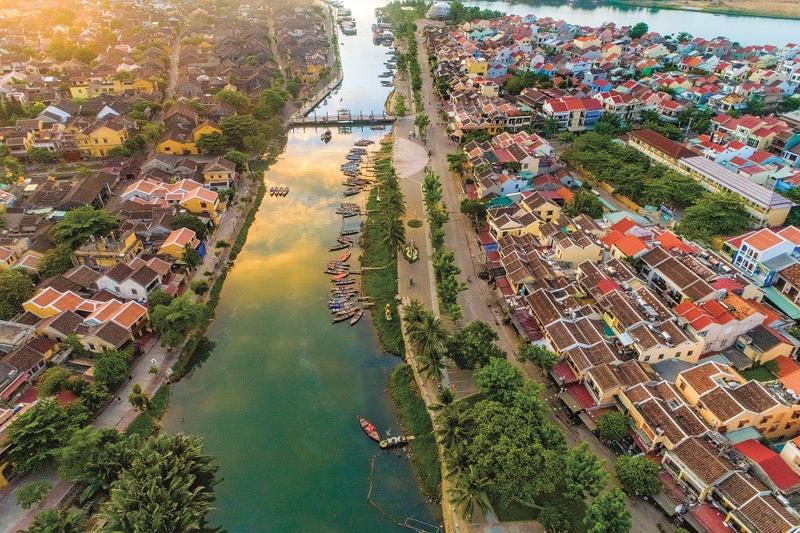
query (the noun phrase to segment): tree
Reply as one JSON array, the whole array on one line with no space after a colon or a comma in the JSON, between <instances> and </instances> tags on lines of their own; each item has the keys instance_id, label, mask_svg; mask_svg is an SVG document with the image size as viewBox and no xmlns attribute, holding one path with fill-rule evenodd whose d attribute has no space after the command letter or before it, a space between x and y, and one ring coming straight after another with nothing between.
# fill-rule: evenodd
<instances>
[{"instance_id":1,"label":"tree","mask_svg":"<svg viewBox=\"0 0 800 533\"><path fill-rule=\"evenodd\" d=\"M564 213L568 216L573 217L584 214L594 219L602 218L604 210L603 204L597 196L590 191L579 189L573 193L573 200L567 204L564 209Z\"/></svg>"},{"instance_id":2,"label":"tree","mask_svg":"<svg viewBox=\"0 0 800 533\"><path fill-rule=\"evenodd\" d=\"M425 113L420 113L415 116L414 124L419 130L421 135L424 136L427 128L430 124L430 120L429 116Z\"/></svg>"},{"instance_id":3,"label":"tree","mask_svg":"<svg viewBox=\"0 0 800 533\"><path fill-rule=\"evenodd\" d=\"M505 358L505 353L494 343L499 339L498 335L489 324L479 321L475 321L455 332L448 342L448 353L460 369L473 369L489 362L491 358Z\"/></svg>"},{"instance_id":4,"label":"tree","mask_svg":"<svg viewBox=\"0 0 800 533\"><path fill-rule=\"evenodd\" d=\"M89 240L90 237L103 237L118 227L119 221L115 216L104 209L98 209L90 205L85 205L67 212L62 219L53 226L52 233L53 238L58 244L62 244L74 249Z\"/></svg>"},{"instance_id":5,"label":"tree","mask_svg":"<svg viewBox=\"0 0 800 533\"><path fill-rule=\"evenodd\" d=\"M615 486L612 490L602 494L594 500L587 510L584 520L587 533L628 533L632 526L631 516L625 505L625 498L623 492Z\"/></svg>"},{"instance_id":6,"label":"tree","mask_svg":"<svg viewBox=\"0 0 800 533\"><path fill-rule=\"evenodd\" d=\"M23 174L24 170L24 166L19 161L19 160L11 156L5 156L2 161L3 166L10 175L15 178Z\"/></svg>"},{"instance_id":7,"label":"tree","mask_svg":"<svg viewBox=\"0 0 800 533\"><path fill-rule=\"evenodd\" d=\"M168 305L172 301L172 297L164 289L157 287L153 289L148 293L147 300L152 309L160 305Z\"/></svg>"},{"instance_id":8,"label":"tree","mask_svg":"<svg viewBox=\"0 0 800 533\"><path fill-rule=\"evenodd\" d=\"M233 149L240 150L245 149L244 142L245 137L250 136L259 129L259 122L251 115L246 114L242 115L230 115L225 117L221 120L220 124L225 140L226 146Z\"/></svg>"},{"instance_id":9,"label":"tree","mask_svg":"<svg viewBox=\"0 0 800 533\"><path fill-rule=\"evenodd\" d=\"M244 112L250 107L250 100L246 94L235 90L223 89L218 92L215 96L218 101L233 108L238 113Z\"/></svg>"},{"instance_id":10,"label":"tree","mask_svg":"<svg viewBox=\"0 0 800 533\"><path fill-rule=\"evenodd\" d=\"M649 30L649 26L644 22L639 22L630 28L629 33L630 38L639 38L646 34Z\"/></svg>"},{"instance_id":11,"label":"tree","mask_svg":"<svg viewBox=\"0 0 800 533\"><path fill-rule=\"evenodd\" d=\"M111 391L117 386L124 381L128 374L128 358L126 353L113 350L103 353L99 355L95 363L94 376L97 383L106 387Z\"/></svg>"},{"instance_id":12,"label":"tree","mask_svg":"<svg viewBox=\"0 0 800 533\"><path fill-rule=\"evenodd\" d=\"M792 207L785 222L786 225L796 225L800 224L800 187L794 187L781 192L782 195L796 204L796 207Z\"/></svg>"},{"instance_id":13,"label":"tree","mask_svg":"<svg viewBox=\"0 0 800 533\"><path fill-rule=\"evenodd\" d=\"M142 413L149 411L151 404L151 399L143 390L138 383L133 386L132 391L129 395L128 399L130 404Z\"/></svg>"},{"instance_id":14,"label":"tree","mask_svg":"<svg viewBox=\"0 0 800 533\"><path fill-rule=\"evenodd\" d=\"M289 93L293 98L297 98L300 92L301 88L301 84L295 79L291 79L286 83L286 88Z\"/></svg>"},{"instance_id":15,"label":"tree","mask_svg":"<svg viewBox=\"0 0 800 533\"><path fill-rule=\"evenodd\" d=\"M478 474L474 466L470 465L467 469L457 474L448 491L451 503L462 511L464 517L468 520L473 519L475 508L480 508L481 512L486 512L490 507L489 499L486 495L486 491L490 483L489 479Z\"/></svg>"},{"instance_id":16,"label":"tree","mask_svg":"<svg viewBox=\"0 0 800 533\"><path fill-rule=\"evenodd\" d=\"M558 355L541 345L536 345L525 343L520 346L517 359L522 362L531 362L542 369L543 373L547 372L555 366L559 359Z\"/></svg>"},{"instance_id":17,"label":"tree","mask_svg":"<svg viewBox=\"0 0 800 533\"><path fill-rule=\"evenodd\" d=\"M551 117L547 117L544 121L542 127L542 132L545 137L551 138L559 132L560 128L560 123L555 118Z\"/></svg>"},{"instance_id":18,"label":"tree","mask_svg":"<svg viewBox=\"0 0 800 533\"><path fill-rule=\"evenodd\" d=\"M284 106L286 102L286 96L283 92L272 89L266 89L261 94L257 108L257 115L261 118L267 118L278 113Z\"/></svg>"},{"instance_id":19,"label":"tree","mask_svg":"<svg viewBox=\"0 0 800 533\"><path fill-rule=\"evenodd\" d=\"M54 162L56 158L55 154L46 148L42 147L32 147L27 150L26 155L28 159L34 163L39 164L48 164Z\"/></svg>"},{"instance_id":20,"label":"tree","mask_svg":"<svg viewBox=\"0 0 800 533\"><path fill-rule=\"evenodd\" d=\"M209 291L209 286L208 282L204 279L193 280L190 284L190 288L195 294L200 295L204 294Z\"/></svg>"},{"instance_id":21,"label":"tree","mask_svg":"<svg viewBox=\"0 0 800 533\"><path fill-rule=\"evenodd\" d=\"M52 458L55 451L70 438L72 432L88 420L88 413L83 405L78 402L73 403L63 408L58 406L57 402L52 399L42 399L27 411L19 416L13 421L8 430L9 457L18 473L24 474L40 468Z\"/></svg>"},{"instance_id":22,"label":"tree","mask_svg":"<svg viewBox=\"0 0 800 533\"><path fill-rule=\"evenodd\" d=\"M86 529L85 524L86 518L84 514L78 510L68 509L45 509L36 515L30 527L22 532L25 533L83 533Z\"/></svg>"},{"instance_id":23,"label":"tree","mask_svg":"<svg viewBox=\"0 0 800 533\"><path fill-rule=\"evenodd\" d=\"M237 172L243 172L247 170L248 164L248 159L247 155L239 151L235 150L230 150L224 154L224 159L225 159L235 164ZM246 140L251 138L252 137L247 137Z\"/></svg>"},{"instance_id":24,"label":"tree","mask_svg":"<svg viewBox=\"0 0 800 533\"><path fill-rule=\"evenodd\" d=\"M193 270L197 268L200 264L202 260L198 251L190 245L187 244L184 248L182 259L188 270Z\"/></svg>"},{"instance_id":25,"label":"tree","mask_svg":"<svg viewBox=\"0 0 800 533\"><path fill-rule=\"evenodd\" d=\"M617 476L624 491L629 495L651 497L657 495L661 490L661 484L658 476L659 470L658 464L642 456L629 456L623 455L618 458L615 465Z\"/></svg>"},{"instance_id":26,"label":"tree","mask_svg":"<svg viewBox=\"0 0 800 533\"><path fill-rule=\"evenodd\" d=\"M205 305L192 303L186 295L174 299L167 305L158 305L151 310L151 322L154 328L161 338L162 345L173 348L185 340L191 330L200 324L205 312Z\"/></svg>"},{"instance_id":27,"label":"tree","mask_svg":"<svg viewBox=\"0 0 800 533\"><path fill-rule=\"evenodd\" d=\"M604 462L590 451L587 443L584 442L571 448L566 455L564 467L564 496L577 501L590 497L596 497L605 486L608 480L608 475L604 467Z\"/></svg>"},{"instance_id":28,"label":"tree","mask_svg":"<svg viewBox=\"0 0 800 533\"><path fill-rule=\"evenodd\" d=\"M473 223L477 223L478 220L484 218L487 213L487 209L484 203L478 200L474 200L467 198L462 200L460 208L461 213L469 216L473 219Z\"/></svg>"},{"instance_id":29,"label":"tree","mask_svg":"<svg viewBox=\"0 0 800 533\"><path fill-rule=\"evenodd\" d=\"M30 276L22 270L14 269L8 269L0 272L0 319L5 320L9 320L22 311L22 304L34 295L35 290L33 282Z\"/></svg>"},{"instance_id":30,"label":"tree","mask_svg":"<svg viewBox=\"0 0 800 533\"><path fill-rule=\"evenodd\" d=\"M199 240L205 239L208 231L208 227L206 223L202 221L199 217L190 213L181 213L174 217L171 224L171 228L175 230L183 228L187 228L193 231Z\"/></svg>"},{"instance_id":31,"label":"tree","mask_svg":"<svg viewBox=\"0 0 800 533\"><path fill-rule=\"evenodd\" d=\"M18 505L24 509L28 509L42 501L47 495L52 488L49 482L45 480L38 480L27 484L20 488L15 493L15 497Z\"/></svg>"},{"instance_id":32,"label":"tree","mask_svg":"<svg viewBox=\"0 0 800 533\"><path fill-rule=\"evenodd\" d=\"M381 243L390 250L393 256L395 256L400 248L405 242L405 226L402 220L396 217L389 218L385 216L380 223L382 231L381 234Z\"/></svg>"},{"instance_id":33,"label":"tree","mask_svg":"<svg viewBox=\"0 0 800 533\"><path fill-rule=\"evenodd\" d=\"M44 398L54 395L64 388L71 373L66 368L59 366L55 366L47 369L40 375L37 387L37 397Z\"/></svg>"},{"instance_id":34,"label":"tree","mask_svg":"<svg viewBox=\"0 0 800 533\"><path fill-rule=\"evenodd\" d=\"M43 255L38 268L40 277L45 279L62 274L70 269L74 266L72 260L72 251L70 247L65 245L60 245L49 250Z\"/></svg>"},{"instance_id":35,"label":"tree","mask_svg":"<svg viewBox=\"0 0 800 533\"><path fill-rule=\"evenodd\" d=\"M208 155L221 155L225 153L227 145L225 136L219 132L215 132L213 133L201 135L197 142L197 146L201 153Z\"/></svg>"},{"instance_id":36,"label":"tree","mask_svg":"<svg viewBox=\"0 0 800 533\"><path fill-rule=\"evenodd\" d=\"M569 512L564 505L552 504L545 505L536 518L542 525L547 533L565 533L570 531L570 519Z\"/></svg>"},{"instance_id":37,"label":"tree","mask_svg":"<svg viewBox=\"0 0 800 533\"><path fill-rule=\"evenodd\" d=\"M163 125L156 123L147 123L142 126L140 136L147 142L152 144L157 142L161 136L163 132Z\"/></svg>"},{"instance_id":38,"label":"tree","mask_svg":"<svg viewBox=\"0 0 800 533\"><path fill-rule=\"evenodd\" d=\"M598 134L611 137L619 135L625 131L625 128L620 117L614 113L605 111L602 114L595 124L593 131Z\"/></svg>"},{"instance_id":39,"label":"tree","mask_svg":"<svg viewBox=\"0 0 800 533\"><path fill-rule=\"evenodd\" d=\"M408 111L406 105L405 97L401 95L396 95L395 98L393 109L395 116L400 117L405 116Z\"/></svg>"},{"instance_id":40,"label":"tree","mask_svg":"<svg viewBox=\"0 0 800 533\"><path fill-rule=\"evenodd\" d=\"M677 227L679 233L693 240L708 240L715 236L740 234L747 227L750 221L750 216L743 206L742 199L734 193L726 193L706 193L693 205L686 210Z\"/></svg>"},{"instance_id":41,"label":"tree","mask_svg":"<svg viewBox=\"0 0 800 533\"><path fill-rule=\"evenodd\" d=\"M159 533L199 532L205 530L207 514L212 508L217 467L212 464L212 457L203 453L201 440L178 433L178 435L164 435L149 439L137 448L129 466L122 471L119 477L111 486L110 499L100 511L100 516L107 521L101 531L110 533L120 531L145 531Z\"/></svg>"},{"instance_id":42,"label":"tree","mask_svg":"<svg viewBox=\"0 0 800 533\"><path fill-rule=\"evenodd\" d=\"M447 154L446 158L448 163L448 167L450 171L458 173L459 175L463 175L464 167L467 162L467 156L463 151L459 151L451 154Z\"/></svg>"},{"instance_id":43,"label":"tree","mask_svg":"<svg viewBox=\"0 0 800 533\"><path fill-rule=\"evenodd\" d=\"M596 433L600 439L606 442L618 442L627 436L629 427L627 416L617 411L610 411L598 416Z\"/></svg>"},{"instance_id":44,"label":"tree","mask_svg":"<svg viewBox=\"0 0 800 533\"><path fill-rule=\"evenodd\" d=\"M445 448L452 448L465 441L468 435L467 428L471 420L470 413L464 408L463 404L454 403L453 405L440 411L436 416L435 421L435 432L440 441Z\"/></svg>"},{"instance_id":45,"label":"tree","mask_svg":"<svg viewBox=\"0 0 800 533\"><path fill-rule=\"evenodd\" d=\"M484 395L488 399L500 402L505 405L510 405L515 398L515 394L521 387L523 383L523 377L519 370L513 367L507 360L498 358L492 358L487 364L474 373L473 377L477 387Z\"/></svg>"}]
</instances>

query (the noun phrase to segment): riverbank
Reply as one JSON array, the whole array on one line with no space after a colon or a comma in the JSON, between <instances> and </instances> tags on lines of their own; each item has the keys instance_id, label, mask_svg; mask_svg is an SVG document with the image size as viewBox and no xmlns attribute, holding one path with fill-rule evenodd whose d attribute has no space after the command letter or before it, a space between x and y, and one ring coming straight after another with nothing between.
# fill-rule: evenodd
<instances>
[{"instance_id":1,"label":"riverbank","mask_svg":"<svg viewBox=\"0 0 800 533\"><path fill-rule=\"evenodd\" d=\"M370 192L367 207L368 214L360 244L362 249L361 264L365 270L363 276L363 288L365 295L371 298L375 305L370 313L380 342L386 352L402 357L404 346L397 311L397 302L396 297L398 288L397 259L385 241L385 233L375 219L378 215L378 187L374 187ZM375 161L377 167L391 159L392 143L381 145L379 158ZM388 321L384 311L388 304L390 311L390 318Z\"/></svg>"},{"instance_id":2,"label":"riverbank","mask_svg":"<svg viewBox=\"0 0 800 533\"><path fill-rule=\"evenodd\" d=\"M424 402L421 397L415 383L411 368L407 364L402 364L394 369L391 375L389 386L393 399L400 413L400 417L407 433L415 435L415 439L410 446L415 467L422 491L428 496L437 501L441 501L441 467L431 421Z\"/></svg>"},{"instance_id":3,"label":"riverbank","mask_svg":"<svg viewBox=\"0 0 800 533\"><path fill-rule=\"evenodd\" d=\"M720 0L711 6L707 0L604 0L607 5L626 7L638 7L682 11L693 11L724 15L757 17L795 20L800 18L800 3L793 0Z\"/></svg>"}]
</instances>

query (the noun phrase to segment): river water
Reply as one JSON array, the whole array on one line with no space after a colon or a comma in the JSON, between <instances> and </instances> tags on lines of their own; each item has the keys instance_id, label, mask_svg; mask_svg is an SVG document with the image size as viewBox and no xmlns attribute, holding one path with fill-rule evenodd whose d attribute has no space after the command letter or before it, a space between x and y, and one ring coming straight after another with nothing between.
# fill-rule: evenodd
<instances>
[{"instance_id":1,"label":"river water","mask_svg":"<svg viewBox=\"0 0 800 533\"><path fill-rule=\"evenodd\" d=\"M538 17L551 17L563 20L571 24L595 26L611 21L619 25L631 25L641 22L646 22L651 30L666 35L685 31L693 35L708 38L724 36L743 45L754 45L771 44L779 46L800 40L800 20L778 19L759 17L714 14L699 12L623 6L570 4L566 2L544 2L509 3L503 0L472 0L464 3L517 15L534 14Z\"/></svg>"},{"instance_id":2,"label":"river water","mask_svg":"<svg viewBox=\"0 0 800 533\"><path fill-rule=\"evenodd\" d=\"M342 201L340 163L355 139L377 139L386 132L365 131L335 132L330 144L321 143L318 130L293 130L284 153L266 174L267 185L289 185L290 196L278 200L267 195L250 230L247 244L229 273L209 336L217 345L208 358L171 389L170 408L163 422L167 431L200 435L220 465L217 508L210 519L232 533L269 532L379 532L408 531L395 524L409 517L438 524L438 511L420 495L408 458L378 451L363 435L354 418L364 414L383 431L401 432L386 387L388 375L399 359L382 354L368 319L353 327L331 324L326 305L329 284L322 272L325 263L336 256L326 250L340 230L341 219L332 211ZM316 111L334 113L338 110L381 113L389 90L381 86L376 76L383 71L387 48L374 47L369 34L375 10L384 0L347 1L358 24L358 36L340 36L344 82ZM612 19L622 24L646 20L655 31L685 31L712 37L715 27L728 29L730 38L751 43L762 20L736 17L736 25L724 25L722 19L708 15L632 9L510 6L502 2L479 2L484 6L518 13L557 16L571 22L593 24ZM797 22L770 20L767 34L775 42L786 42L782 28L789 24L797 31ZM372 497L383 513L366 501L370 479L373 485Z\"/></svg>"}]
</instances>

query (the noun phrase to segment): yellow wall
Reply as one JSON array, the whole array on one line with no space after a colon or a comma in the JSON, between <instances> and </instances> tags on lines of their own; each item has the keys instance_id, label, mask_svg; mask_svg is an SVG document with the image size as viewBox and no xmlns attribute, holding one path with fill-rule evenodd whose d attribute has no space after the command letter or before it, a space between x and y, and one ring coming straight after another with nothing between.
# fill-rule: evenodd
<instances>
[{"instance_id":1,"label":"yellow wall","mask_svg":"<svg viewBox=\"0 0 800 533\"><path fill-rule=\"evenodd\" d=\"M179 155L198 155L197 145L193 142L188 142L182 143L172 139L167 139L158 144L157 148L159 152L166 154Z\"/></svg>"},{"instance_id":2,"label":"yellow wall","mask_svg":"<svg viewBox=\"0 0 800 533\"><path fill-rule=\"evenodd\" d=\"M203 135L209 135L215 133L222 133L221 130L208 123L204 123L199 125L194 129L192 134L194 142L197 143Z\"/></svg>"},{"instance_id":3,"label":"yellow wall","mask_svg":"<svg viewBox=\"0 0 800 533\"><path fill-rule=\"evenodd\" d=\"M93 157L105 157L111 149L121 146L124 141L128 138L127 130L124 129L119 131L114 130L106 126L102 126L92 131L81 139L85 142L79 144L79 149L90 152Z\"/></svg>"}]
</instances>

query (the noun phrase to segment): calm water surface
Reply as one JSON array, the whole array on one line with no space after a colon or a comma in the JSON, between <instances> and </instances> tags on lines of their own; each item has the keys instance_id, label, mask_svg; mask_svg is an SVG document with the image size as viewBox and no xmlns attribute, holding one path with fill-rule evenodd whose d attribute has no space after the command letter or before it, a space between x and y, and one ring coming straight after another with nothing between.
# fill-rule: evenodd
<instances>
[{"instance_id":1,"label":"calm water surface","mask_svg":"<svg viewBox=\"0 0 800 533\"><path fill-rule=\"evenodd\" d=\"M356 426L355 417L363 413L383 430L401 431L385 388L388 374L399 360L381 353L368 319L355 326L331 325L326 303L329 284L322 272L325 263L335 256L326 250L337 234L342 220L332 212L342 200L339 165L354 141L363 137L377 139L383 132L336 132L330 145L319 141L319 131L292 131L284 154L266 175L268 185L290 185L291 195L282 199L265 197L245 247L229 274L209 337L217 344L209 359L173 388L170 409L163 423L170 432L182 431L204 437L208 451L217 457L223 480L217 488L219 510L211 518L231 532L380 532L405 531L366 501L372 457L374 461L373 498L394 521L412 517L435 523L437 510L427 504L418 490L408 458L378 452ZM595 25L610 19L625 25L643 20L662 34L685 30L708 38L722 33L745 44L760 43L766 35L772 43L782 44L800 36L799 22L639 9L515 6L496 1L483 1L483 6L515 13L558 17L574 23ZM376 76L384 70L387 49L373 46L370 37L374 8L385 3L380 0L347 1L358 23L358 36L341 36L345 82L317 110L321 113L345 110L381 113L389 89L382 87Z\"/></svg>"},{"instance_id":2,"label":"calm water surface","mask_svg":"<svg viewBox=\"0 0 800 533\"><path fill-rule=\"evenodd\" d=\"M518 15L534 14L538 17L552 17L573 24L596 26L611 21L619 25L630 25L643 21L647 23L650 29L664 35L685 31L695 36L710 38L724 36L743 45L775 44L780 46L800 40L800 20L778 19L744 16L721 15L699 12L633 7L622 7L605 5L599 6L551 2L543 3L511 4L503 0L471 0L464 3Z\"/></svg>"}]
</instances>

